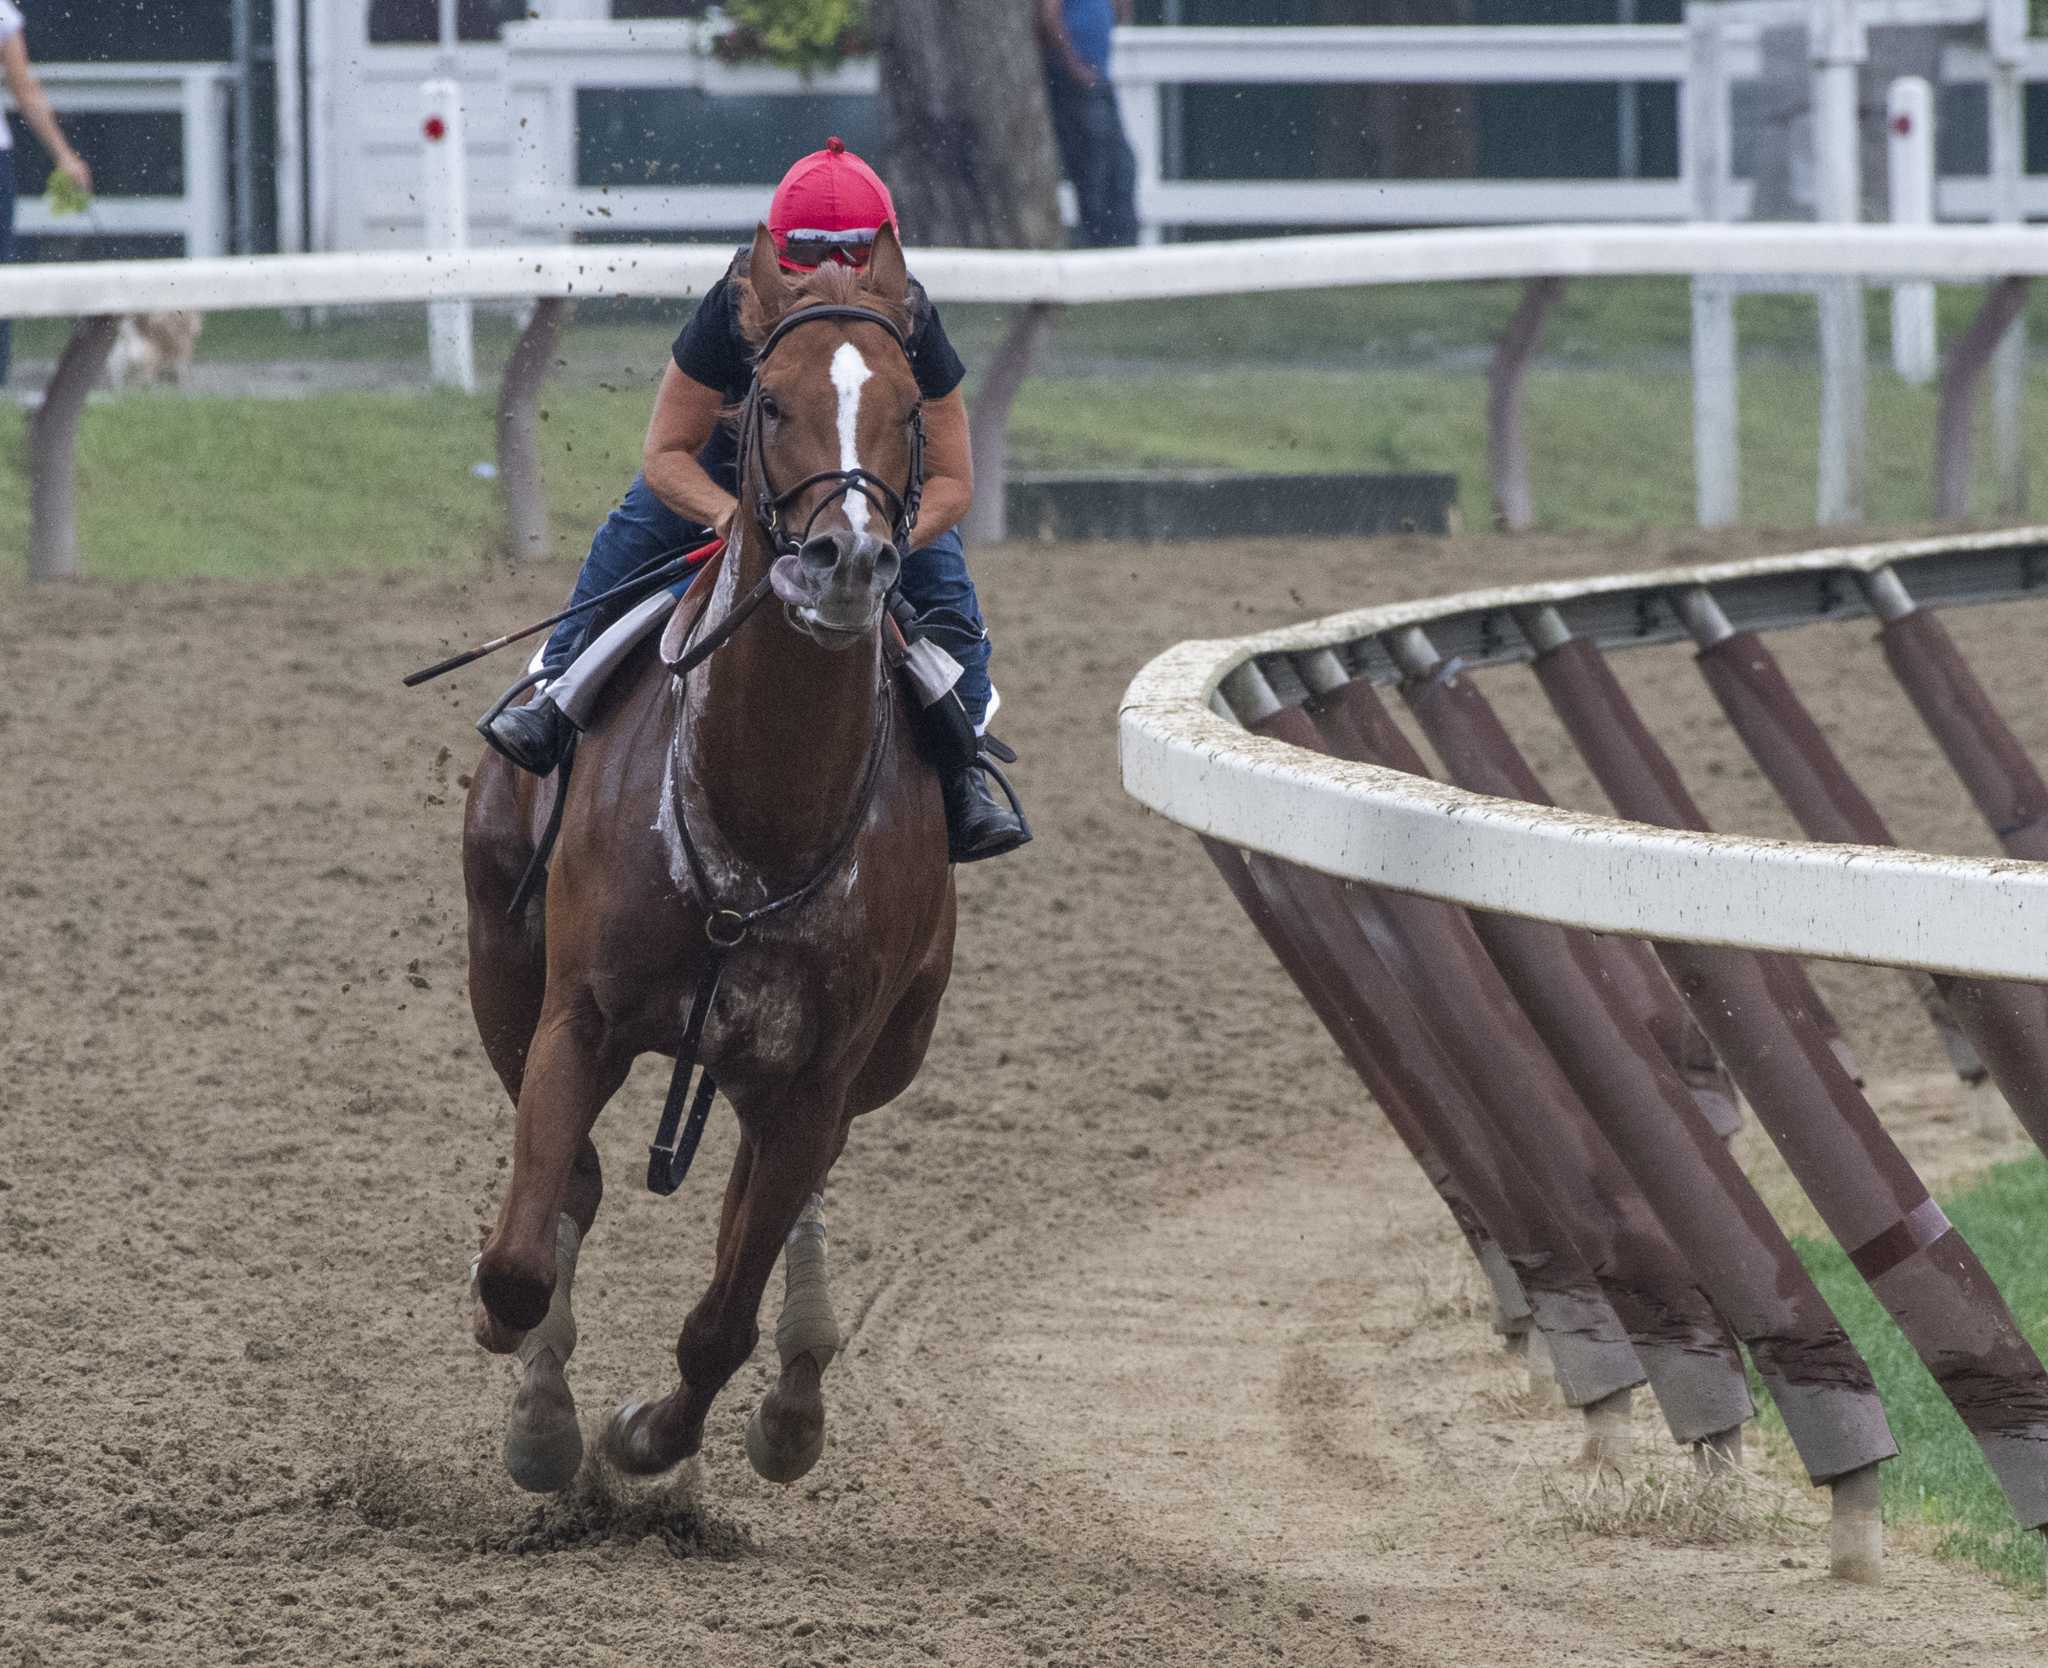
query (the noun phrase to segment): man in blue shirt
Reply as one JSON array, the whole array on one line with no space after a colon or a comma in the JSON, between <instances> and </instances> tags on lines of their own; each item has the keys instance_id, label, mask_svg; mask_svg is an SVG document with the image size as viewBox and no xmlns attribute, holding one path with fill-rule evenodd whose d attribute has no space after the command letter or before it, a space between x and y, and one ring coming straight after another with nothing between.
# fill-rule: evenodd
<instances>
[{"instance_id":1,"label":"man in blue shirt","mask_svg":"<svg viewBox=\"0 0 2048 1668\"><path fill-rule=\"evenodd\" d=\"M1047 86L1055 132L1067 176L1075 187L1080 213L1079 245L1086 247L1129 245L1138 241L1135 207L1135 160L1123 127L1108 72L1113 26L1131 21L1131 0L1035 0L1037 31L1045 60Z\"/></svg>"}]
</instances>

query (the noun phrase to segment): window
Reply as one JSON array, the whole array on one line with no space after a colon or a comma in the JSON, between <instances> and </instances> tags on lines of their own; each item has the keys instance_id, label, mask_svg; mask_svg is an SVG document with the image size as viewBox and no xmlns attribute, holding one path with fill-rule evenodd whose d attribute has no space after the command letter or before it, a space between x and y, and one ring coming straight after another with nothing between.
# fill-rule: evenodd
<instances>
[{"instance_id":1,"label":"window","mask_svg":"<svg viewBox=\"0 0 2048 1668\"><path fill-rule=\"evenodd\" d=\"M458 0L457 15L457 38L463 42L495 41L500 38L504 24L523 20L537 14L526 0Z\"/></svg>"},{"instance_id":2,"label":"window","mask_svg":"<svg viewBox=\"0 0 2048 1668\"><path fill-rule=\"evenodd\" d=\"M439 43L439 0L372 0L370 8L368 38L371 45L434 45Z\"/></svg>"}]
</instances>

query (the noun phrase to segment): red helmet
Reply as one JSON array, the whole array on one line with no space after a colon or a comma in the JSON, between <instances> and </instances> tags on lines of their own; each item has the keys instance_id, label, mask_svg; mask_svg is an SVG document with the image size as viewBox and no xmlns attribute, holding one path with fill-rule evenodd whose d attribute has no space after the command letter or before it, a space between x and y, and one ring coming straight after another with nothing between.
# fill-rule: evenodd
<instances>
[{"instance_id":1,"label":"red helmet","mask_svg":"<svg viewBox=\"0 0 2048 1668\"><path fill-rule=\"evenodd\" d=\"M890 191L873 169L834 135L823 149L801 158L787 172L773 195L767 223L784 266L808 270L833 257L858 267L865 264L875 234L882 224L896 226L896 213Z\"/></svg>"}]
</instances>

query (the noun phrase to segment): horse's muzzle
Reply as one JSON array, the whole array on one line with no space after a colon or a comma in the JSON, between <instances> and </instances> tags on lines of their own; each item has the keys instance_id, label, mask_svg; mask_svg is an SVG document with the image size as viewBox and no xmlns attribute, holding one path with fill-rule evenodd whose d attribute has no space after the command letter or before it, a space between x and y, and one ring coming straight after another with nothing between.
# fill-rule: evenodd
<instances>
[{"instance_id":1,"label":"horse's muzzle","mask_svg":"<svg viewBox=\"0 0 2048 1668\"><path fill-rule=\"evenodd\" d=\"M781 557L771 567L771 584L793 624L826 648L846 648L875 631L884 600L901 572L901 556L892 543L846 527L814 533L795 554Z\"/></svg>"}]
</instances>

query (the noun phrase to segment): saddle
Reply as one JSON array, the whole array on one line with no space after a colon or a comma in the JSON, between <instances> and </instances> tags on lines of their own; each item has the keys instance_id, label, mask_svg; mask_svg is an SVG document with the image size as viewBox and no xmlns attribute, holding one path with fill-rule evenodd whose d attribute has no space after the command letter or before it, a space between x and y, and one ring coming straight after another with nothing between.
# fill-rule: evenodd
<instances>
[{"instance_id":1,"label":"saddle","mask_svg":"<svg viewBox=\"0 0 2048 1668\"><path fill-rule=\"evenodd\" d=\"M965 668L942 644L979 637L979 627L946 609L920 617L900 595L891 594L883 624L884 659L906 696L914 735L922 755L942 775L973 767L993 777L1016 808L1018 796L998 765L1016 762L1016 752L992 734L975 732L956 689ZM728 547L721 546L700 564L681 595L670 602L664 589L641 601L597 636L549 687L549 696L581 733L596 717L602 692L627 658L659 628L658 658L673 672L681 666L713 593ZM511 903L516 916L545 877L566 804L576 750L573 738L556 771L554 801L531 860Z\"/></svg>"}]
</instances>

